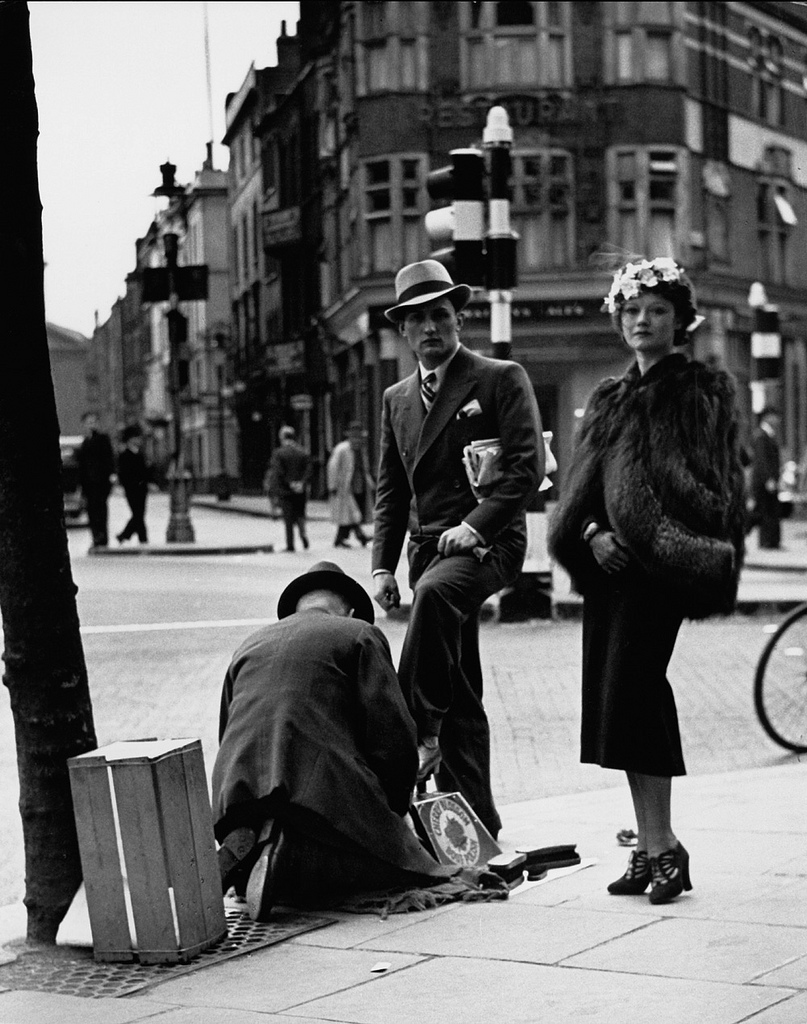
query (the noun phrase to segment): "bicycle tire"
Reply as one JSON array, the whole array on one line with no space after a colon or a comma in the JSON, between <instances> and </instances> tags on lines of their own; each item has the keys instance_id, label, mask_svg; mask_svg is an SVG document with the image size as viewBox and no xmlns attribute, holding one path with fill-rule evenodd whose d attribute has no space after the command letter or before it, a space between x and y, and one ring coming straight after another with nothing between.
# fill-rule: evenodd
<instances>
[{"instance_id":1,"label":"bicycle tire","mask_svg":"<svg viewBox=\"0 0 807 1024\"><path fill-rule=\"evenodd\" d=\"M798 753L807 752L807 602L793 610L783 621L765 645L757 666L754 685L754 699L757 716L764 730L772 740L785 749Z\"/></svg>"}]
</instances>

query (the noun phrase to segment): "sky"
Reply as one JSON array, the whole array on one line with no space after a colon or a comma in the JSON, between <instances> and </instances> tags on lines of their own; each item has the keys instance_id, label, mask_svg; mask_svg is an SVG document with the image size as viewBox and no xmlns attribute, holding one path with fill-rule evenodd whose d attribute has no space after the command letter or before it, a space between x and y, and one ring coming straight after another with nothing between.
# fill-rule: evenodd
<instances>
[{"instance_id":1,"label":"sky","mask_svg":"<svg viewBox=\"0 0 807 1024\"><path fill-rule=\"evenodd\" d=\"M288 34L295 34L300 4L289 2L200 2L98 2L30 1L29 7L40 134L38 156L43 218L46 314L48 321L91 336L97 313L102 323L125 288L125 277L135 266L135 240L145 234L161 202L150 195L161 182L159 167L168 159L177 166L177 182L190 183L203 163L213 127L214 166L226 170L229 151L219 143L225 132L224 111L227 94L238 90L253 63L260 68L276 64L276 40L285 19ZM208 103L204 34L205 8L208 20L212 105Z\"/></svg>"}]
</instances>

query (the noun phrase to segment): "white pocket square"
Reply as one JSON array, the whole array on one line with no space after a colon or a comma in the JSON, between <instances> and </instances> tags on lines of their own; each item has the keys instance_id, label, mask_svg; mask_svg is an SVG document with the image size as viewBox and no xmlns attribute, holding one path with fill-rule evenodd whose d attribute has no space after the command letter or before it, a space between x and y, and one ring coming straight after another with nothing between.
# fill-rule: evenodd
<instances>
[{"instance_id":1,"label":"white pocket square","mask_svg":"<svg viewBox=\"0 0 807 1024\"><path fill-rule=\"evenodd\" d=\"M457 418L460 419L471 417L482 413L481 405L477 399L473 399L459 410L457 414Z\"/></svg>"}]
</instances>

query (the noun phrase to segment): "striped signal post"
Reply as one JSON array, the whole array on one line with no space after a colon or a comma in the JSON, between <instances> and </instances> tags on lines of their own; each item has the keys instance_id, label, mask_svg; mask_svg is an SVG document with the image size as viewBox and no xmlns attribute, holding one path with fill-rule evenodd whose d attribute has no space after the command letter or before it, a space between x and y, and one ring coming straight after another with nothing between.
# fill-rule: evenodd
<instances>
[{"instance_id":1,"label":"striped signal post","mask_svg":"<svg viewBox=\"0 0 807 1024\"><path fill-rule=\"evenodd\" d=\"M752 411L757 415L767 406L778 407L780 398L781 360L782 342L778 306L768 302L764 287L760 282L754 282L749 292L748 301L752 310L753 320L751 336L752 378L750 385L751 391Z\"/></svg>"},{"instance_id":2,"label":"striped signal post","mask_svg":"<svg viewBox=\"0 0 807 1024\"><path fill-rule=\"evenodd\" d=\"M505 107L495 106L489 110L483 136L483 145L488 154L489 187L488 202L488 228L485 241L486 285L489 292L492 354L494 358L510 359L512 344L512 295L517 282L516 248L517 236L512 229L510 217L513 131ZM547 515L543 495L539 494L526 512L528 541L527 553L522 571L514 586L500 594L499 615L501 621L521 621L537 618L550 618L552 613L552 573L547 544Z\"/></svg>"},{"instance_id":3,"label":"striped signal post","mask_svg":"<svg viewBox=\"0 0 807 1024\"><path fill-rule=\"evenodd\" d=\"M489 292L492 354L495 358L509 358L512 344L512 320L511 316L512 294L516 284L516 236L511 227L510 218L512 158L513 133L505 107L495 106L489 110L483 136L483 144L489 158L488 228L485 241L486 286Z\"/></svg>"}]
</instances>

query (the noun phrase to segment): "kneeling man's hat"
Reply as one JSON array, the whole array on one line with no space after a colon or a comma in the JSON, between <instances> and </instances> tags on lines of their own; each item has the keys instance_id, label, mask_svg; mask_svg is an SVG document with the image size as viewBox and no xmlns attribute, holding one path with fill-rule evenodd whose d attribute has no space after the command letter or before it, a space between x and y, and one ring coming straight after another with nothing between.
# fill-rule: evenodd
<instances>
[{"instance_id":1,"label":"kneeling man's hat","mask_svg":"<svg viewBox=\"0 0 807 1024\"><path fill-rule=\"evenodd\" d=\"M297 604L302 596L316 590L326 590L334 592L343 597L354 610L354 617L362 619L370 623L374 623L374 611L372 601L363 587L356 581L345 573L337 564L327 561L321 561L312 566L307 572L293 580L285 589L279 599L277 609L278 620L287 617L296 611Z\"/></svg>"},{"instance_id":2,"label":"kneeling man's hat","mask_svg":"<svg viewBox=\"0 0 807 1024\"><path fill-rule=\"evenodd\" d=\"M385 316L392 322L403 321L412 309L440 298L447 297L457 311L465 307L471 298L472 290L467 284L455 284L445 267L436 260L428 259L407 265L398 272L395 281L397 304L385 311Z\"/></svg>"}]
</instances>

